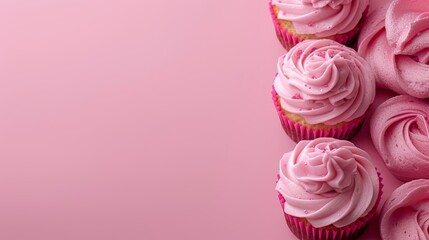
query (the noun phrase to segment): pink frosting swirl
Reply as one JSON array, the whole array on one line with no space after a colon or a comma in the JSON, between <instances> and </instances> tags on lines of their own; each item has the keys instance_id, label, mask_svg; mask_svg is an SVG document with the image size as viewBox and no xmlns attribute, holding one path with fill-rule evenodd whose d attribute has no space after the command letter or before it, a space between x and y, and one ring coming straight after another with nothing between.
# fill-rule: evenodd
<instances>
[{"instance_id":1,"label":"pink frosting swirl","mask_svg":"<svg viewBox=\"0 0 429 240\"><path fill-rule=\"evenodd\" d=\"M386 201L382 209L381 214L380 231L382 239L387 240L404 240L408 239L417 240L425 240L429 239L429 179L419 179L404 184L395 190Z\"/></svg>"},{"instance_id":2,"label":"pink frosting swirl","mask_svg":"<svg viewBox=\"0 0 429 240\"><path fill-rule=\"evenodd\" d=\"M297 114L303 117L307 123L313 124L322 123L329 125L334 125L344 121L348 122L364 115L364 114L374 99L375 95L375 81L371 70L366 61L357 54L354 50L332 40L324 39L320 40L306 40L296 45L285 55L281 57L278 62L278 74L274 81L274 89L280 97L280 104L282 108L289 112Z\"/></svg>"},{"instance_id":3,"label":"pink frosting swirl","mask_svg":"<svg viewBox=\"0 0 429 240\"><path fill-rule=\"evenodd\" d=\"M290 215L307 219L311 225L317 228L332 225L339 227L347 226L370 212L376 204L380 188L378 176L375 168L369 160L369 155L349 141L330 138L320 138L310 141L302 141L298 143L293 151L285 154L280 161L280 178L275 189L285 198L284 211Z\"/></svg>"},{"instance_id":4,"label":"pink frosting swirl","mask_svg":"<svg viewBox=\"0 0 429 240\"><path fill-rule=\"evenodd\" d=\"M419 178L429 178L429 105L428 101L405 95L401 95L389 99L383 103L375 110L371 119L370 130L373 143L391 173L401 180L406 181Z\"/></svg>"},{"instance_id":5,"label":"pink frosting swirl","mask_svg":"<svg viewBox=\"0 0 429 240\"><path fill-rule=\"evenodd\" d=\"M296 32L299 34L313 34L319 37L325 37L349 32L355 28L362 17L363 13L368 6L370 0L273 0L272 3L279 8L278 19L286 20L292 22Z\"/></svg>"},{"instance_id":6,"label":"pink frosting swirl","mask_svg":"<svg viewBox=\"0 0 429 240\"><path fill-rule=\"evenodd\" d=\"M376 76L377 86L389 89L401 94L406 94L420 98L429 98L429 5L426 0L394 0L384 8L376 9L370 15L363 28L359 38L358 51L370 64L373 68Z\"/></svg>"}]
</instances>

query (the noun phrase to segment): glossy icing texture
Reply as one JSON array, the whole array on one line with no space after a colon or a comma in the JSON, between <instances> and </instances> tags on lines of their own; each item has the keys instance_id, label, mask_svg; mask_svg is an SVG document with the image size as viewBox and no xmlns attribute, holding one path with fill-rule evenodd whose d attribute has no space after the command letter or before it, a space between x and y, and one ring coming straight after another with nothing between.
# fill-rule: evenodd
<instances>
[{"instance_id":1,"label":"glossy icing texture","mask_svg":"<svg viewBox=\"0 0 429 240\"><path fill-rule=\"evenodd\" d=\"M375 73L378 86L389 89L401 94L406 94L420 98L429 98L429 5L426 0L395 0L385 7L373 11L364 25L359 38L358 51L370 64L373 68Z\"/></svg>"},{"instance_id":2,"label":"glossy icing texture","mask_svg":"<svg viewBox=\"0 0 429 240\"><path fill-rule=\"evenodd\" d=\"M279 8L278 19L290 21L292 22L296 32L299 34L313 34L319 37L325 37L349 32L356 27L368 5L369 1L367 0L273 0L272 3Z\"/></svg>"},{"instance_id":3,"label":"glossy icing texture","mask_svg":"<svg viewBox=\"0 0 429 240\"><path fill-rule=\"evenodd\" d=\"M375 110L371 119L370 130L372 139L375 147L383 159L391 173L401 180L406 181L419 178L429 178L429 105L428 101L405 95L401 95L392 98L383 103Z\"/></svg>"},{"instance_id":4,"label":"glossy icing texture","mask_svg":"<svg viewBox=\"0 0 429 240\"><path fill-rule=\"evenodd\" d=\"M429 239L429 179L419 179L404 184L395 190L386 201L381 212L380 233L383 240L424 240Z\"/></svg>"},{"instance_id":5,"label":"glossy icing texture","mask_svg":"<svg viewBox=\"0 0 429 240\"><path fill-rule=\"evenodd\" d=\"M284 211L290 215L305 218L312 225L317 228L332 225L339 227L347 226L370 212L375 206L380 188L377 172L370 161L367 153L348 141L329 138L320 138L310 141L302 141L298 143L293 151L285 154L280 161L280 178L275 189L285 198Z\"/></svg>"},{"instance_id":6,"label":"glossy icing texture","mask_svg":"<svg viewBox=\"0 0 429 240\"><path fill-rule=\"evenodd\" d=\"M359 56L354 50L336 42L331 40L324 39L322 40L306 40L296 45L285 55L281 57L278 62L278 74L274 81L274 87L280 98L280 104L282 108L289 112L297 114L303 117L307 123L313 124L322 123L329 125L334 125L343 122L347 122L363 116L375 97L375 82L373 73L365 60Z\"/></svg>"}]
</instances>

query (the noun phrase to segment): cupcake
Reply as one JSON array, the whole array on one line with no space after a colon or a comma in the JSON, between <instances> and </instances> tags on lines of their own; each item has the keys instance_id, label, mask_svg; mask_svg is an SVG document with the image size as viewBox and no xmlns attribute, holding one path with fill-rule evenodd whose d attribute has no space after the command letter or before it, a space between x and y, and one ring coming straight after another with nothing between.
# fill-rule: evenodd
<instances>
[{"instance_id":1,"label":"cupcake","mask_svg":"<svg viewBox=\"0 0 429 240\"><path fill-rule=\"evenodd\" d=\"M332 137L340 139L350 139L360 127L364 119L367 110L375 98L375 81L371 70L366 61L357 54L354 50L332 40L324 39L320 40L306 40L298 44L278 60L278 73L274 81L272 93L273 101L285 132L295 141L313 139L319 137Z\"/></svg>"},{"instance_id":2,"label":"cupcake","mask_svg":"<svg viewBox=\"0 0 429 240\"><path fill-rule=\"evenodd\" d=\"M390 2L386 2L383 7L373 10L364 24L358 40L358 52L368 61L374 72L376 81L378 87L388 89L400 94L413 96L419 98L429 98L429 5L427 0L395 0Z\"/></svg>"},{"instance_id":3,"label":"cupcake","mask_svg":"<svg viewBox=\"0 0 429 240\"><path fill-rule=\"evenodd\" d=\"M405 181L421 178L429 179L429 105L427 100L420 99L405 95L400 95L389 99L377 107L371 118L370 131L372 140L376 149L384 161L387 167L394 176L400 180Z\"/></svg>"},{"instance_id":4,"label":"cupcake","mask_svg":"<svg viewBox=\"0 0 429 240\"><path fill-rule=\"evenodd\" d=\"M429 239L429 179L419 179L404 184L395 190L386 201L380 214L380 235L383 240L425 240Z\"/></svg>"},{"instance_id":5,"label":"cupcake","mask_svg":"<svg viewBox=\"0 0 429 240\"><path fill-rule=\"evenodd\" d=\"M320 240L353 239L360 235L364 230L368 222L375 214L382 192L381 178L372 163L368 154L349 141L330 138L319 138L314 140L306 140L298 143L292 152L285 153L280 162L280 169L276 188L287 224L293 233L300 239L312 240L316 239Z\"/></svg>"},{"instance_id":6,"label":"cupcake","mask_svg":"<svg viewBox=\"0 0 429 240\"><path fill-rule=\"evenodd\" d=\"M369 0L271 0L269 6L278 39L285 48L289 49L301 41L308 39L332 39L344 44L352 45L355 37L359 32L363 16L369 4Z\"/></svg>"}]
</instances>

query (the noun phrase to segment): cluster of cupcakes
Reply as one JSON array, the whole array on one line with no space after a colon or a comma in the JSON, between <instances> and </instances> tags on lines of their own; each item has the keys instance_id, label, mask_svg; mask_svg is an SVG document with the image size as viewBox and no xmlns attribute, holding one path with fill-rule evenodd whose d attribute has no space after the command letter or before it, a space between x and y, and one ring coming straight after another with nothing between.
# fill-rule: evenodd
<instances>
[{"instance_id":1,"label":"cluster of cupcakes","mask_svg":"<svg viewBox=\"0 0 429 240\"><path fill-rule=\"evenodd\" d=\"M383 239L429 239L429 102L424 98L429 98L429 2L422 0L383 0L373 4L366 0L270 0L269 7L278 39L287 52L279 58L272 90L272 99L285 133L298 144L281 158L276 188L287 224L293 233L300 239L355 239L363 232L379 206L383 190L382 178L371 161L371 155L349 142L359 130L365 120L369 121L370 134L375 147L391 173L401 181L409 182L396 189L384 204L380 216L380 234ZM399 94L378 106L370 117L368 111L376 96L376 88L385 88Z\"/></svg>"}]
</instances>

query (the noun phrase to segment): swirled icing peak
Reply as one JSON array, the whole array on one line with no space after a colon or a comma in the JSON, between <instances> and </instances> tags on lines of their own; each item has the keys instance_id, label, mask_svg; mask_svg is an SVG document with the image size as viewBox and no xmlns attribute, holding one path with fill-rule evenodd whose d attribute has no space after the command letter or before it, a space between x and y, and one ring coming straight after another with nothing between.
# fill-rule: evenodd
<instances>
[{"instance_id":1,"label":"swirled icing peak","mask_svg":"<svg viewBox=\"0 0 429 240\"><path fill-rule=\"evenodd\" d=\"M364 25L359 37L358 52L369 62L375 73L377 84L379 87L386 88L401 94L405 94L420 98L429 98L429 5L426 0L395 0L390 3L386 3L386 7L382 7L373 11L368 18Z\"/></svg>"},{"instance_id":2,"label":"swirled icing peak","mask_svg":"<svg viewBox=\"0 0 429 240\"><path fill-rule=\"evenodd\" d=\"M331 225L338 227L347 226L361 217L365 216L372 210L376 203L380 189L378 176L375 168L369 160L369 155L349 141L330 138L320 138L310 141L302 141L298 143L293 151L285 154L280 161L279 180L275 189L285 198L284 211L290 215L307 219L310 224L316 228Z\"/></svg>"},{"instance_id":3,"label":"swirled icing peak","mask_svg":"<svg viewBox=\"0 0 429 240\"><path fill-rule=\"evenodd\" d=\"M380 232L383 240L425 240L429 239L429 179L418 179L404 184L395 190L386 201L381 212Z\"/></svg>"},{"instance_id":4,"label":"swirled icing peak","mask_svg":"<svg viewBox=\"0 0 429 240\"><path fill-rule=\"evenodd\" d=\"M334 125L343 122L347 122L363 116L375 97L375 81L371 70L366 61L357 54L354 50L332 40L323 39L321 40L306 40L296 45L285 55L281 57L278 62L278 74L274 81L274 87L277 93L280 97L280 104L282 108L289 112L297 114L303 117L307 123L313 124L322 123L329 125Z\"/></svg>"},{"instance_id":5,"label":"swirled icing peak","mask_svg":"<svg viewBox=\"0 0 429 240\"><path fill-rule=\"evenodd\" d=\"M349 32L355 28L362 17L363 13L368 6L370 0L272 0L273 4L279 8L278 19L290 21L292 22L296 32L299 34L313 34L319 37L325 37Z\"/></svg>"},{"instance_id":6,"label":"swirled icing peak","mask_svg":"<svg viewBox=\"0 0 429 240\"><path fill-rule=\"evenodd\" d=\"M375 110L371 119L370 130L373 143L391 173L401 180L406 181L419 178L429 178L429 105L428 101L405 95L401 95L389 99L383 103Z\"/></svg>"}]
</instances>

